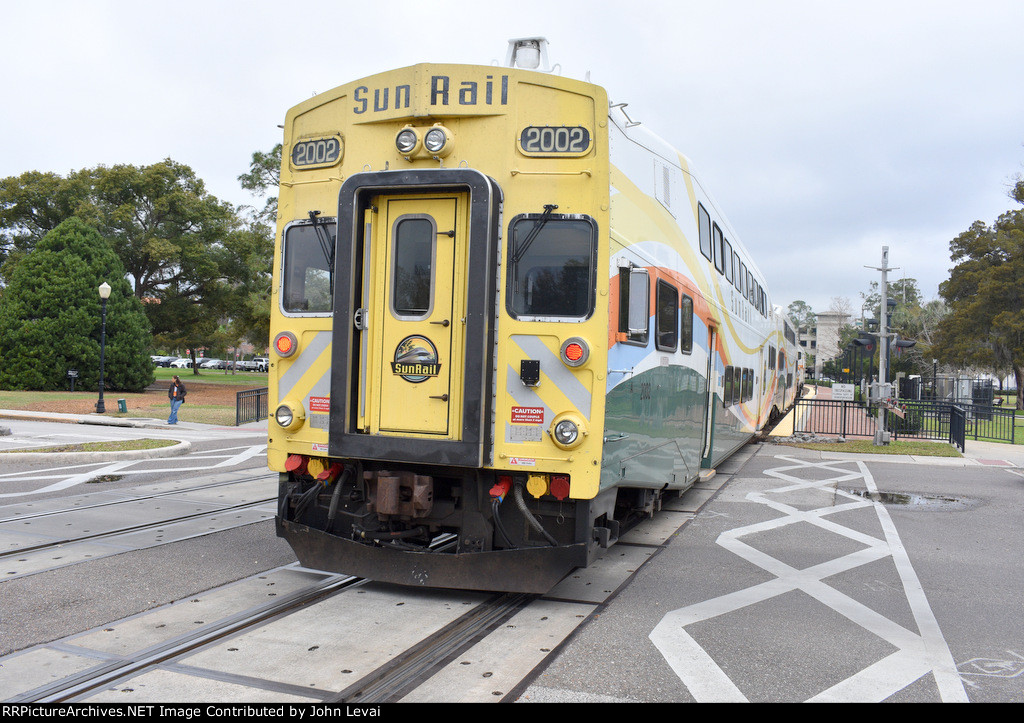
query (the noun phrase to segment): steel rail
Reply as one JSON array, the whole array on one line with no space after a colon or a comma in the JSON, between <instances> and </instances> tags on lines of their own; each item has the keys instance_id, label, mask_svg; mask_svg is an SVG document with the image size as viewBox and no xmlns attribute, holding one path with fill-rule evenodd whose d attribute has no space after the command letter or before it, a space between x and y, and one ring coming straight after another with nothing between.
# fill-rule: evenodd
<instances>
[{"instance_id":1,"label":"steel rail","mask_svg":"<svg viewBox=\"0 0 1024 723\"><path fill-rule=\"evenodd\" d=\"M185 521L199 519L258 506L270 502L277 501L275 496L237 505L222 507L193 514L167 518L159 521L130 526L88 535L57 540L26 547L0 551L0 560L10 557L89 540L95 540L132 533ZM138 500L132 499L118 502L134 502Z\"/></svg>"},{"instance_id":2,"label":"steel rail","mask_svg":"<svg viewBox=\"0 0 1024 723\"><path fill-rule=\"evenodd\" d=\"M273 618L322 598L367 581L345 575L333 575L308 588L294 592L279 599L256 606L139 652L131 660L111 661L53 683L26 692L5 701L11 703L47 703L72 702L75 698L98 688L112 685L124 679L225 637L259 625Z\"/></svg>"},{"instance_id":3,"label":"steel rail","mask_svg":"<svg viewBox=\"0 0 1024 723\"><path fill-rule=\"evenodd\" d=\"M108 500L90 504L54 510L43 511L0 518L0 524L50 516L83 510L100 508L123 503L158 498L195 491L246 483L265 477L276 476L276 473L266 473L239 480L228 480L199 486L167 491L123 499ZM0 507L1 513L4 507Z\"/></svg>"},{"instance_id":4,"label":"steel rail","mask_svg":"<svg viewBox=\"0 0 1024 723\"><path fill-rule=\"evenodd\" d=\"M380 703L395 702L400 695L408 691L415 683L430 677L430 671L451 655L470 645L478 636L509 618L539 595L519 593L509 593L491 598L355 683L326 702L351 703Z\"/></svg>"}]
</instances>

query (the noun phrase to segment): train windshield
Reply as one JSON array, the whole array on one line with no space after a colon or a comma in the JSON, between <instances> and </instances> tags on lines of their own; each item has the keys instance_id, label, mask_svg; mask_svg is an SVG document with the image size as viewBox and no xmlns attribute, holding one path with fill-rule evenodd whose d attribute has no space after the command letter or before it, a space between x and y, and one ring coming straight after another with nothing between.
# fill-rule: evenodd
<instances>
[{"instance_id":1,"label":"train windshield","mask_svg":"<svg viewBox=\"0 0 1024 723\"><path fill-rule=\"evenodd\" d=\"M320 313L331 312L333 300L332 273L334 241L336 237L336 222L319 219L316 224L304 222L290 225L285 231L282 268L282 306L284 311L290 313Z\"/></svg>"},{"instance_id":2,"label":"train windshield","mask_svg":"<svg viewBox=\"0 0 1024 723\"><path fill-rule=\"evenodd\" d=\"M558 319L586 319L593 313L595 294L595 273L597 230L592 219L581 217L568 218L547 215L518 217L511 225L508 303L508 312L515 318Z\"/></svg>"}]
</instances>

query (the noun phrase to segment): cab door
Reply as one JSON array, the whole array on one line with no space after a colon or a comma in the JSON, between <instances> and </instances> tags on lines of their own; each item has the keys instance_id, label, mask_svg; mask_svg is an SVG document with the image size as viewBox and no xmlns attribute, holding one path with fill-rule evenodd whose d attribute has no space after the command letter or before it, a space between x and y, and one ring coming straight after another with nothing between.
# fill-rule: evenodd
<instances>
[{"instance_id":1,"label":"cab door","mask_svg":"<svg viewBox=\"0 0 1024 723\"><path fill-rule=\"evenodd\" d=\"M457 439L461 424L461 393L465 306L466 212L467 200L464 194L424 197L379 196L373 202L378 211L374 293L370 322L374 332L373 366L375 379L370 383L368 416L372 433L391 435L436 435Z\"/></svg>"}]
</instances>

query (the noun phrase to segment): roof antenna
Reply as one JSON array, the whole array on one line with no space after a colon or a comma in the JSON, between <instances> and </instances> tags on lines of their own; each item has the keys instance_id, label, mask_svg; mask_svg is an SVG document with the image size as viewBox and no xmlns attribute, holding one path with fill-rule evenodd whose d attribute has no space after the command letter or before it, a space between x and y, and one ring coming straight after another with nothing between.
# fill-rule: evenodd
<instances>
[{"instance_id":1,"label":"roof antenna","mask_svg":"<svg viewBox=\"0 0 1024 723\"><path fill-rule=\"evenodd\" d=\"M543 37L509 39L505 63L506 67L524 69L547 73L553 73L560 72L560 65L550 66L547 53L548 40Z\"/></svg>"}]
</instances>

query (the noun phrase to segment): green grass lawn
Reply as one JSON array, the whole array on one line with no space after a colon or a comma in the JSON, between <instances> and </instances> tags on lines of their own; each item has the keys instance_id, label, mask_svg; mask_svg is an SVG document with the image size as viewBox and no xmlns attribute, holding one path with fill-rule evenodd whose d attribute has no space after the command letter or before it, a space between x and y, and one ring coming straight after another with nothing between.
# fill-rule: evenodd
<instances>
[{"instance_id":1,"label":"green grass lawn","mask_svg":"<svg viewBox=\"0 0 1024 723\"><path fill-rule=\"evenodd\" d=\"M117 440L53 446L49 447L11 450L2 450L0 454L8 453L41 452L93 452L126 451L156 449L175 445L180 443L176 440L156 439L137 439L133 440Z\"/></svg>"},{"instance_id":2,"label":"green grass lawn","mask_svg":"<svg viewBox=\"0 0 1024 723\"><path fill-rule=\"evenodd\" d=\"M821 451L844 452L862 454L913 455L920 456L961 457L964 456L954 447L947 443L922 440L896 440L887 445L875 446L872 440L863 439L850 441L842 443L790 443L786 445Z\"/></svg>"},{"instance_id":3,"label":"green grass lawn","mask_svg":"<svg viewBox=\"0 0 1024 723\"><path fill-rule=\"evenodd\" d=\"M267 386L268 376L266 372L257 372L204 369L195 374L192 369L178 369L158 367L154 369L157 383L165 383L169 385L173 376L177 375L187 387L190 383L207 383L233 385L238 385L247 388L257 388Z\"/></svg>"}]
</instances>

